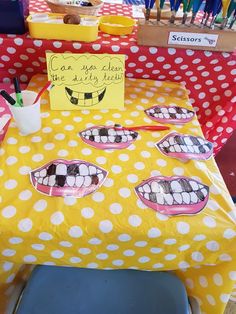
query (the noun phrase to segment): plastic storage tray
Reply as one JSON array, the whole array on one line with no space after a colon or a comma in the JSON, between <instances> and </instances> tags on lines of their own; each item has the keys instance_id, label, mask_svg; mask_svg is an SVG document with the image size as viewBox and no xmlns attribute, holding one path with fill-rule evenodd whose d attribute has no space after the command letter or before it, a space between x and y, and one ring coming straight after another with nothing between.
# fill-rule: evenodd
<instances>
[{"instance_id":1,"label":"plastic storage tray","mask_svg":"<svg viewBox=\"0 0 236 314\"><path fill-rule=\"evenodd\" d=\"M32 22L31 15L27 19L29 30L30 36L34 38L46 39L65 40L80 41L87 42L91 42L96 40L98 36L98 24L91 26L83 25L63 24L39 22ZM58 19L59 18L63 18L64 14L47 14L52 18ZM86 16L86 18L93 19L99 19L93 16Z\"/></svg>"}]
</instances>

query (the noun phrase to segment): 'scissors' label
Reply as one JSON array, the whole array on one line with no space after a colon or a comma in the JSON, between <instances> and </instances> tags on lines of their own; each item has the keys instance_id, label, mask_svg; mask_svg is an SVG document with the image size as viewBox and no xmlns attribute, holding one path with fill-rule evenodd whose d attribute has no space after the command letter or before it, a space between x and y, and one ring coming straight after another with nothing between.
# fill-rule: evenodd
<instances>
[{"instance_id":1,"label":"'scissors' label","mask_svg":"<svg viewBox=\"0 0 236 314\"><path fill-rule=\"evenodd\" d=\"M175 32L169 32L168 44L183 45L199 46L212 47L216 47L217 42L218 38L218 35L214 34L198 33Z\"/></svg>"}]
</instances>

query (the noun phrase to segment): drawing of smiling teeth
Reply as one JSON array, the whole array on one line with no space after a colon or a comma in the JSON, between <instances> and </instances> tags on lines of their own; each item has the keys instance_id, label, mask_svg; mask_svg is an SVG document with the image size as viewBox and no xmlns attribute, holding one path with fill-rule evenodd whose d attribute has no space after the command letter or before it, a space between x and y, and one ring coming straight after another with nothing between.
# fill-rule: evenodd
<instances>
[{"instance_id":1,"label":"drawing of smiling teeth","mask_svg":"<svg viewBox=\"0 0 236 314\"><path fill-rule=\"evenodd\" d=\"M90 145L99 149L120 149L125 148L132 144L136 139L138 137L138 133L134 131L128 130L120 130L114 127L104 126L95 126L84 130L79 133L79 135L84 142Z\"/></svg>"},{"instance_id":2,"label":"drawing of smiling teeth","mask_svg":"<svg viewBox=\"0 0 236 314\"><path fill-rule=\"evenodd\" d=\"M145 112L150 119L163 123L183 124L188 122L192 120L195 114L194 111L189 110L189 109L177 106L173 106L173 107L157 105L152 107L145 110Z\"/></svg>"},{"instance_id":3,"label":"drawing of smiling teeth","mask_svg":"<svg viewBox=\"0 0 236 314\"><path fill-rule=\"evenodd\" d=\"M164 155L177 158L184 159L189 159L204 160L208 159L212 156L213 152L213 144L203 138L190 135L181 134L174 132L164 137L164 138L155 144L156 146Z\"/></svg>"},{"instance_id":4,"label":"drawing of smiling teeth","mask_svg":"<svg viewBox=\"0 0 236 314\"><path fill-rule=\"evenodd\" d=\"M156 176L148 179L144 181L139 185L135 187L135 191L137 195L144 204L153 209L167 215L184 215L195 214L201 211L205 206L208 200L209 194L209 187L191 178L181 176L169 177L160 176Z\"/></svg>"},{"instance_id":5,"label":"drawing of smiling teeth","mask_svg":"<svg viewBox=\"0 0 236 314\"><path fill-rule=\"evenodd\" d=\"M71 104L82 107L88 107L96 105L100 102L102 101L106 92L106 87L94 92L78 92L71 89L67 87L65 87L65 89L66 95L69 100L71 103Z\"/></svg>"},{"instance_id":6,"label":"drawing of smiling teeth","mask_svg":"<svg viewBox=\"0 0 236 314\"><path fill-rule=\"evenodd\" d=\"M68 160L58 159L54 160L43 166L30 172L30 176L31 182L35 188L38 191L51 196L72 196L80 198L89 194L93 192L99 188L103 183L107 176L108 172L101 168L97 166L82 160Z\"/></svg>"}]
</instances>

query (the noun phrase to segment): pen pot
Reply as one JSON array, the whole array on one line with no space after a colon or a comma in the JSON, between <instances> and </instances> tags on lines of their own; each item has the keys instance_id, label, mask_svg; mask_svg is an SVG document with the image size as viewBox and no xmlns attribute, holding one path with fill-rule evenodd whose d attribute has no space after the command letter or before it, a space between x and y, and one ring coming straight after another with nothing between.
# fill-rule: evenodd
<instances>
[{"instance_id":1,"label":"pen pot","mask_svg":"<svg viewBox=\"0 0 236 314\"><path fill-rule=\"evenodd\" d=\"M37 93L27 90L25 90L20 93L22 93L23 103L23 107L18 107L10 105L9 106L10 109L15 121L18 128L23 135L27 135L39 131L41 127L40 103L40 98L34 105L34 100L36 99ZM16 99L15 93L11 93L12 98Z\"/></svg>"}]
</instances>

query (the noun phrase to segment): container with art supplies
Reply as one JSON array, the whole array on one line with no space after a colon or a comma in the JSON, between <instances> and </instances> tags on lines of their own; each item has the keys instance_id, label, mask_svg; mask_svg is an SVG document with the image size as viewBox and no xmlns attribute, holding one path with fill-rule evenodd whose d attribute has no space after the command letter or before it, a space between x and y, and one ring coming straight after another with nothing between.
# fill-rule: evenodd
<instances>
[{"instance_id":1,"label":"container with art supplies","mask_svg":"<svg viewBox=\"0 0 236 314\"><path fill-rule=\"evenodd\" d=\"M100 0L46 0L46 2L51 10L52 13L62 13L66 14L85 15L92 15L96 16L103 5L103 2Z\"/></svg>"},{"instance_id":2,"label":"container with art supplies","mask_svg":"<svg viewBox=\"0 0 236 314\"><path fill-rule=\"evenodd\" d=\"M46 39L65 40L70 40L87 42L91 42L96 40L98 36L98 18L94 16L81 16L73 14L37 13L39 14L31 14L27 19L29 30L30 36L34 38Z\"/></svg>"},{"instance_id":3,"label":"container with art supplies","mask_svg":"<svg viewBox=\"0 0 236 314\"><path fill-rule=\"evenodd\" d=\"M22 34L26 32L27 30L25 20L29 13L29 0L1 0L0 3L0 33L11 34Z\"/></svg>"},{"instance_id":4,"label":"container with art supplies","mask_svg":"<svg viewBox=\"0 0 236 314\"><path fill-rule=\"evenodd\" d=\"M213 1L209 0L170 0L169 19L162 18L162 10L164 10L164 0L145 0L145 19L140 19L138 25L137 40L139 45L155 46L205 50L224 51L234 51L236 39L236 4L235 0L217 0ZM221 23L217 23L219 13L222 16ZM156 15L151 14L155 9ZM201 10L203 10L200 15L197 14Z\"/></svg>"}]
</instances>

